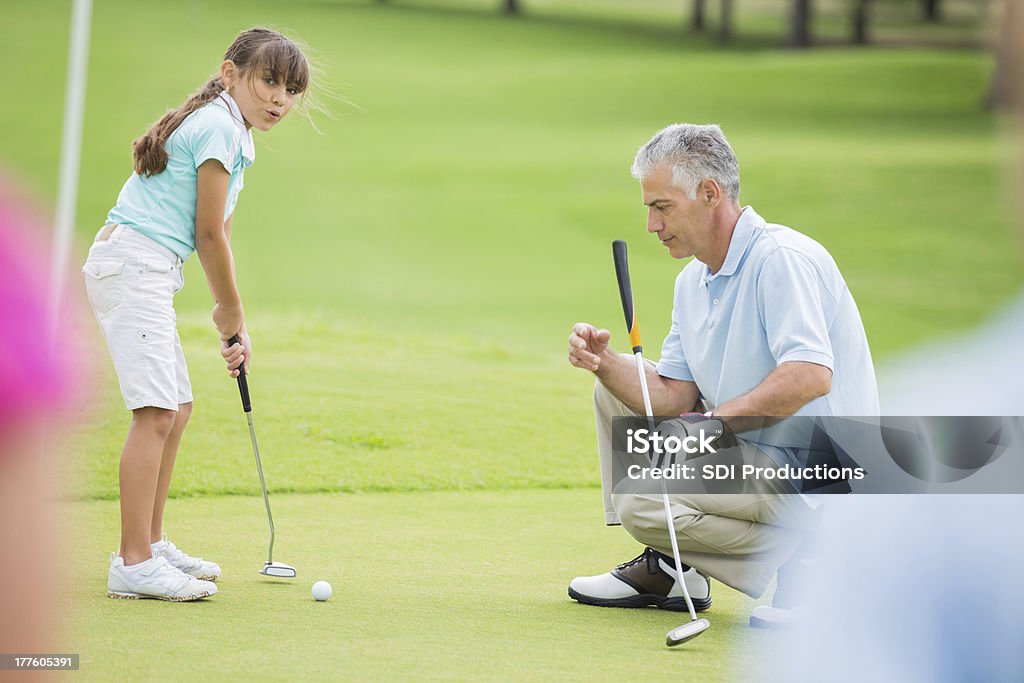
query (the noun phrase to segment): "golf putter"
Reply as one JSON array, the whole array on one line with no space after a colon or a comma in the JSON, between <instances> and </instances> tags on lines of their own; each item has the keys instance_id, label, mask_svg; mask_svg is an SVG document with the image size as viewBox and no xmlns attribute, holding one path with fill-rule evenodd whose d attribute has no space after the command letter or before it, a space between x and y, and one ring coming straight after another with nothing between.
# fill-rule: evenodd
<instances>
[{"instance_id":1,"label":"golf putter","mask_svg":"<svg viewBox=\"0 0 1024 683\"><path fill-rule=\"evenodd\" d=\"M656 428L650 399L642 353L642 344L634 306L629 275L626 242L617 239L613 244L613 257L622 305L625 316L630 341L636 362L648 425L651 430ZM670 630L666 636L666 645L674 646L695 638L710 627L710 623L707 619L697 618L695 609L684 580L674 523L665 480L661 477L662 496L678 582L691 617L691 622Z\"/></svg>"},{"instance_id":2,"label":"golf putter","mask_svg":"<svg viewBox=\"0 0 1024 683\"><path fill-rule=\"evenodd\" d=\"M267 561L259 571L262 575L281 578L294 578L298 573L293 566L283 563L273 561L272 556L275 537L275 532L271 509L255 432L252 409L244 365L244 361L236 368L239 372L237 380L242 403L247 419L263 497L265 504L270 533ZM236 334L227 341L229 347L240 342L239 338Z\"/></svg>"}]
</instances>

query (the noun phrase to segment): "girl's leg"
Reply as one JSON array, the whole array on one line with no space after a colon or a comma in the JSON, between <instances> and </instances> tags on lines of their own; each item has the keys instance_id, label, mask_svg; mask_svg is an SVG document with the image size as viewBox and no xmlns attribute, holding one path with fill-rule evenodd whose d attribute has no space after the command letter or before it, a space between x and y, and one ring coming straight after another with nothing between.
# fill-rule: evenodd
<instances>
[{"instance_id":1,"label":"girl's leg","mask_svg":"<svg viewBox=\"0 0 1024 683\"><path fill-rule=\"evenodd\" d=\"M162 457L167 440L174 427L176 411L152 407L146 407L133 410L133 418L122 454L120 469L121 543L119 552L126 565L132 565L148 560L152 557L150 542L153 512Z\"/></svg>"},{"instance_id":2,"label":"girl's leg","mask_svg":"<svg viewBox=\"0 0 1024 683\"><path fill-rule=\"evenodd\" d=\"M167 498L177 451L184 431L191 415L193 403L180 403L173 426L165 442L160 463L159 473L154 504L152 510L150 541L154 543L162 539L163 515Z\"/></svg>"}]
</instances>

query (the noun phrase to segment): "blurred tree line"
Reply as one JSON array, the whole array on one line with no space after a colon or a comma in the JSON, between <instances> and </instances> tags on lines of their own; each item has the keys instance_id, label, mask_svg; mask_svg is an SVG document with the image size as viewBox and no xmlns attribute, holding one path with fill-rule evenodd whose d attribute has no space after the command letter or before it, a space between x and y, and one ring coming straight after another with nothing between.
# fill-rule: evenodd
<instances>
[{"instance_id":1,"label":"blurred tree line","mask_svg":"<svg viewBox=\"0 0 1024 683\"><path fill-rule=\"evenodd\" d=\"M939 24L944 20L943 8L951 4L972 4L980 6L996 2L1012 3L1019 0L839 0L849 20L849 40L856 44L869 44L872 13L873 8L917 5L921 20L930 24ZM714 23L714 33L719 40L728 41L734 37L734 13L736 2L728 0L682 0L684 12L688 15L688 25L695 32L706 32L712 29L709 19L713 4L717 5L717 19ZM814 41L812 31L816 8L823 3L818 0L777 0L778 9L785 13L787 27L785 41L787 45L800 48L812 45ZM524 0L497 0L500 11L508 15L521 15L524 11ZM830 11L835 9L836 0L828 3ZM642 3L635 3L638 12L642 12ZM383 5L389 0L376 0Z\"/></svg>"},{"instance_id":2,"label":"blurred tree line","mask_svg":"<svg viewBox=\"0 0 1024 683\"><path fill-rule=\"evenodd\" d=\"M996 25L1003 27L995 41L995 66L986 104L992 107L1003 107L1009 104L1010 81L1014 79L1008 66L1013 48L1010 33L1007 29L1016 13L1024 11L1020 6L1024 0L778 0L774 4L785 16L784 44L796 48L807 48L815 43L813 28L817 11L826 6L834 23L837 10L848 27L847 39L853 44L864 45L871 43L873 13L887 12L891 17L893 10L916 11L919 21L926 25L938 26L946 22L946 9L959 10L960 18L956 19L962 28L962 17L965 7L974 9L979 17L992 9ZM713 33L718 40L725 42L732 40L735 34L734 15L738 3L733 0L682 0L685 22L692 31L702 33ZM522 0L497 0L499 11L512 16L522 15L529 3ZM633 5L638 13L643 11L643 4L635 1ZM760 0L759 5L763 13L766 2ZM711 12L716 9L718 17L711 17ZM376 0L383 4L389 0ZM745 0L739 0L740 7Z\"/></svg>"}]
</instances>

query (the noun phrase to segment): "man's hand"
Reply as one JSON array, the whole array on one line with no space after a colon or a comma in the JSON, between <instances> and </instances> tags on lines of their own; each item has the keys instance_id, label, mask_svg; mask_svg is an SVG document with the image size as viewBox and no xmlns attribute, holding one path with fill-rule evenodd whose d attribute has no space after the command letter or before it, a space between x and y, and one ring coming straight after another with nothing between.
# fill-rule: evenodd
<instances>
[{"instance_id":1,"label":"man's hand","mask_svg":"<svg viewBox=\"0 0 1024 683\"><path fill-rule=\"evenodd\" d=\"M221 353L227 365L228 374L232 377L237 377L239 373L237 369L240 362L244 360L244 369L248 375L252 351L251 341L248 334L243 328L239 334L240 343L236 343L229 346L227 340L221 340Z\"/></svg>"},{"instance_id":2,"label":"man's hand","mask_svg":"<svg viewBox=\"0 0 1024 683\"><path fill-rule=\"evenodd\" d=\"M568 357L571 365L593 372L598 371L601 361L601 356L608 348L611 333L605 329L597 329L589 324L580 322L575 324L572 333L569 338L569 346Z\"/></svg>"},{"instance_id":3,"label":"man's hand","mask_svg":"<svg viewBox=\"0 0 1024 683\"><path fill-rule=\"evenodd\" d=\"M215 305L212 312L212 317L214 324L221 336L222 340L226 341L241 331L243 325L244 315L242 307L240 303L235 305L225 305L218 302Z\"/></svg>"},{"instance_id":4,"label":"man's hand","mask_svg":"<svg viewBox=\"0 0 1024 683\"><path fill-rule=\"evenodd\" d=\"M610 334L607 329L598 329L587 323L575 323L568 341L568 355L570 364L594 373L603 386L635 413L642 414L645 409L636 365L633 356L615 354L609 346ZM668 415L693 410L699 396L696 384L691 381L676 380L660 376L653 368L647 367L646 374L652 406L655 415Z\"/></svg>"}]
</instances>

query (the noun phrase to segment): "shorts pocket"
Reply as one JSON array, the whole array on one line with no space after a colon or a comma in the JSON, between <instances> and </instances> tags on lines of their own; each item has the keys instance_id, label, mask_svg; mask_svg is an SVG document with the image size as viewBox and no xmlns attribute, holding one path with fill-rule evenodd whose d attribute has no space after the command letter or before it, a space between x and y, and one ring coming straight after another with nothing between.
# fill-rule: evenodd
<instances>
[{"instance_id":1,"label":"shorts pocket","mask_svg":"<svg viewBox=\"0 0 1024 683\"><path fill-rule=\"evenodd\" d=\"M164 274L169 273L174 267L174 265L165 261L162 261L150 259L144 260L145 271L150 272Z\"/></svg>"},{"instance_id":2,"label":"shorts pocket","mask_svg":"<svg viewBox=\"0 0 1024 683\"><path fill-rule=\"evenodd\" d=\"M152 279L161 283L161 287L165 284L171 287L171 296L177 293L183 286L182 269L180 265L173 264L165 260L143 259L143 268L146 273L156 277Z\"/></svg>"},{"instance_id":3,"label":"shorts pocket","mask_svg":"<svg viewBox=\"0 0 1024 683\"><path fill-rule=\"evenodd\" d=\"M106 314L121 304L123 285L123 281L120 276L125 263L119 261L88 261L82 269L86 277L86 289L91 306L97 315Z\"/></svg>"}]
</instances>

